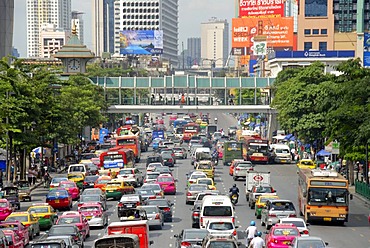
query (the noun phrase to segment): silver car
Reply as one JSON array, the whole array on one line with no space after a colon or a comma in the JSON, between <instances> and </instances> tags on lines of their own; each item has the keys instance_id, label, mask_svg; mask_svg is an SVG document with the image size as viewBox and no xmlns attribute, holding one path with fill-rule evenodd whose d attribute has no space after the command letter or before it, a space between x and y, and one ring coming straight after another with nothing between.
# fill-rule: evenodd
<instances>
[{"instance_id":1,"label":"silver car","mask_svg":"<svg viewBox=\"0 0 370 248\"><path fill-rule=\"evenodd\" d=\"M296 217L296 211L293 202L289 200L285 200L278 199L274 200L267 200L265 208L262 209L261 214L261 226L265 226L266 224L266 229L269 230L272 226L280 221L280 219L285 218L292 217Z\"/></svg>"},{"instance_id":2,"label":"silver car","mask_svg":"<svg viewBox=\"0 0 370 248\"><path fill-rule=\"evenodd\" d=\"M198 193L209 190L208 189L208 185L204 184L192 184L187 188L186 197L186 204L194 203L197 197Z\"/></svg>"},{"instance_id":3,"label":"silver car","mask_svg":"<svg viewBox=\"0 0 370 248\"><path fill-rule=\"evenodd\" d=\"M235 162L233 173L233 177L234 181L236 181L240 178L246 178L247 174L248 171L252 171L254 170L254 166L250 161L246 161L240 160L242 161L235 161L234 164Z\"/></svg>"},{"instance_id":4,"label":"silver car","mask_svg":"<svg viewBox=\"0 0 370 248\"><path fill-rule=\"evenodd\" d=\"M147 215L149 227L152 228L160 229L161 230L164 224L164 219L162 211L157 207L159 206L147 205L143 205L145 206L140 206L136 208L145 210Z\"/></svg>"},{"instance_id":5,"label":"silver car","mask_svg":"<svg viewBox=\"0 0 370 248\"><path fill-rule=\"evenodd\" d=\"M158 172L147 172L144 180L144 183L152 183L156 182L157 177L161 174Z\"/></svg>"}]
</instances>

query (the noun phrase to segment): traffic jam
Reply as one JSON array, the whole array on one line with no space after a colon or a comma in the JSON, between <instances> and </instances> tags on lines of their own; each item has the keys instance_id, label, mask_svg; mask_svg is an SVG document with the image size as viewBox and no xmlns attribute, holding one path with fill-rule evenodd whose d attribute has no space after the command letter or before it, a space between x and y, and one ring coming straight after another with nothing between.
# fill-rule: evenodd
<instances>
[{"instance_id":1,"label":"traffic jam","mask_svg":"<svg viewBox=\"0 0 370 248\"><path fill-rule=\"evenodd\" d=\"M291 152L283 134L276 135L271 142L262 138L258 132L237 126L231 126L225 131L217 125L217 118L211 119L208 114L191 115L159 114L154 116L153 121L140 127L130 120L105 137L103 143L93 141L88 144L88 151L79 157L79 163L70 164L64 173L52 178L43 202L33 202L34 195L30 191L27 182L3 189L4 194L0 202L0 241L1 247L70 248L93 247L97 248L126 247L140 248L169 246L178 248L195 247L213 248L260 247L327 247L327 243L320 237L310 235L309 225L314 221L335 223L341 225L348 221L349 205L352 195L348 193L348 182L342 175L333 170L323 170L318 168L314 160L303 159L296 164L298 187L298 206L293 201L279 196L279 191L272 186L270 172L263 169L264 165L277 163L292 164ZM177 211L186 211L192 224L179 231L174 229ZM255 216L241 226L238 217L247 210L245 206L238 206L242 198ZM171 231L171 239L159 243L153 242L153 236ZM28 210L20 211L23 201L30 201ZM102 230L103 236L91 235L97 229ZM227 176L234 184L223 185ZM178 204L188 206L179 210ZM184 201L179 203L180 195Z\"/></svg>"}]
</instances>

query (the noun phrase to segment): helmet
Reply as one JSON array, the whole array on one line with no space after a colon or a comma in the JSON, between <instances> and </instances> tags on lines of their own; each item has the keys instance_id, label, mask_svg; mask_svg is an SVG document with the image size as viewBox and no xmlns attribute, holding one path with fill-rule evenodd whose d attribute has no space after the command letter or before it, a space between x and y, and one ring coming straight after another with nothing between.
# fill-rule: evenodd
<instances>
[{"instance_id":1,"label":"helmet","mask_svg":"<svg viewBox=\"0 0 370 248\"><path fill-rule=\"evenodd\" d=\"M236 187L236 184L233 184L233 187Z\"/></svg>"},{"instance_id":2,"label":"helmet","mask_svg":"<svg viewBox=\"0 0 370 248\"><path fill-rule=\"evenodd\" d=\"M255 224L255 221L251 221L250 224L250 226L255 226L256 222Z\"/></svg>"},{"instance_id":3,"label":"helmet","mask_svg":"<svg viewBox=\"0 0 370 248\"><path fill-rule=\"evenodd\" d=\"M257 234L258 237L261 237L262 236L262 232L258 231Z\"/></svg>"}]
</instances>

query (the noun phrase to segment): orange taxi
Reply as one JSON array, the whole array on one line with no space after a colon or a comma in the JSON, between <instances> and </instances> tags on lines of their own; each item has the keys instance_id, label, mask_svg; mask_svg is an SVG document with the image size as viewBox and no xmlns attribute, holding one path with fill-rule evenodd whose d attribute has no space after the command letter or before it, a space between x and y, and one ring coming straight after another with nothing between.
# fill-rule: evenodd
<instances>
[{"instance_id":1,"label":"orange taxi","mask_svg":"<svg viewBox=\"0 0 370 248\"><path fill-rule=\"evenodd\" d=\"M238 162L244 162L244 160L240 159L236 159L232 160L232 162L229 168L229 175L232 176L233 176L234 170Z\"/></svg>"}]
</instances>

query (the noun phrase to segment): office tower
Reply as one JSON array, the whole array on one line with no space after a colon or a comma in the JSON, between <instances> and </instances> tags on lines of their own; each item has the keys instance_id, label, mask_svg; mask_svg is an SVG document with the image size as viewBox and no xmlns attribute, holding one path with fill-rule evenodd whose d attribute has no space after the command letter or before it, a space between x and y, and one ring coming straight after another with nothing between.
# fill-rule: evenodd
<instances>
[{"instance_id":1,"label":"office tower","mask_svg":"<svg viewBox=\"0 0 370 248\"><path fill-rule=\"evenodd\" d=\"M62 29L57 29L55 24L45 23L41 26L40 37L40 45L41 43L40 52L40 56L38 57L45 58L49 58L53 57L53 55L57 53L59 49L61 49L64 44L66 43L68 32L67 32Z\"/></svg>"},{"instance_id":2,"label":"office tower","mask_svg":"<svg viewBox=\"0 0 370 248\"><path fill-rule=\"evenodd\" d=\"M223 68L228 58L229 52L229 25L227 20L219 20L214 17L207 22L201 24L201 55L202 61L200 62L200 66L205 66L210 67L213 62L216 68Z\"/></svg>"},{"instance_id":3,"label":"office tower","mask_svg":"<svg viewBox=\"0 0 370 248\"><path fill-rule=\"evenodd\" d=\"M72 14L71 27L75 26L78 37L82 44L84 44L84 22L82 16L85 13L78 11L72 11Z\"/></svg>"},{"instance_id":4,"label":"office tower","mask_svg":"<svg viewBox=\"0 0 370 248\"><path fill-rule=\"evenodd\" d=\"M129 33L125 31L155 30L154 35L158 35L157 39L163 39L163 48L153 50L152 55L157 55L161 57L165 60L168 60L170 64L176 67L178 64L178 0L116 0L115 5L115 53L119 55L122 44L122 40L119 38L122 37L122 33Z\"/></svg>"},{"instance_id":5,"label":"office tower","mask_svg":"<svg viewBox=\"0 0 370 248\"><path fill-rule=\"evenodd\" d=\"M284 16L287 17L293 17L294 22L293 31L295 33L297 33L298 29L298 4L297 0L286 0L284 6Z\"/></svg>"},{"instance_id":6,"label":"office tower","mask_svg":"<svg viewBox=\"0 0 370 248\"><path fill-rule=\"evenodd\" d=\"M0 59L4 57L12 54L12 46L13 32L14 4L14 0L2 0L4 1L0 1Z\"/></svg>"},{"instance_id":7,"label":"office tower","mask_svg":"<svg viewBox=\"0 0 370 248\"><path fill-rule=\"evenodd\" d=\"M68 32L71 30L71 0L27 0L27 57L39 57L41 45L40 40L40 33L42 25L46 23L55 24L58 29L62 29Z\"/></svg>"},{"instance_id":8,"label":"office tower","mask_svg":"<svg viewBox=\"0 0 370 248\"><path fill-rule=\"evenodd\" d=\"M115 0L93 0L92 9L92 41L93 45L92 50L96 57L101 57L102 53L105 52L114 53L114 4Z\"/></svg>"},{"instance_id":9,"label":"office tower","mask_svg":"<svg viewBox=\"0 0 370 248\"><path fill-rule=\"evenodd\" d=\"M201 39L199 38L188 38L187 41L187 51L188 55L186 59L186 66L189 67L193 66L194 65L199 65L199 64L201 61Z\"/></svg>"}]
</instances>

